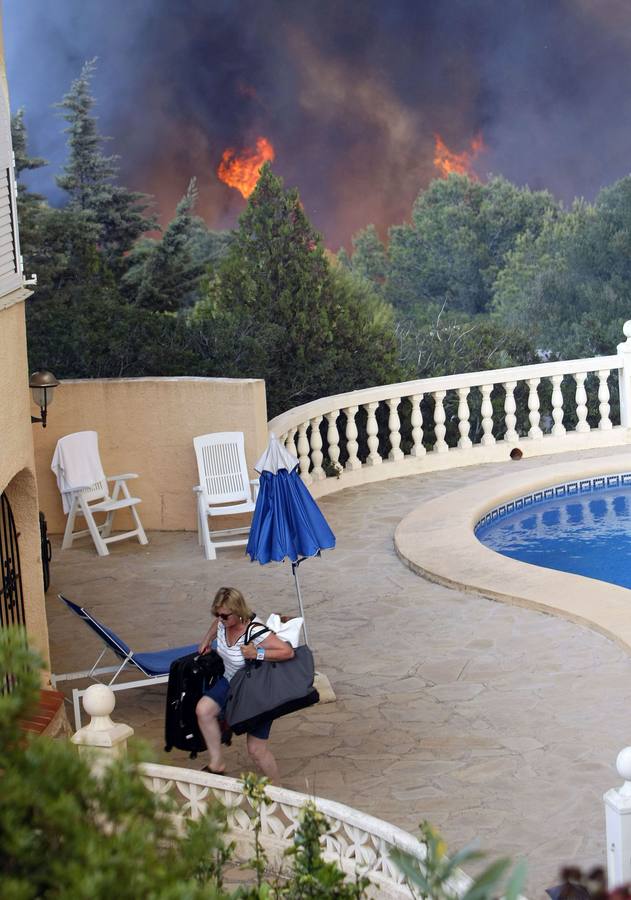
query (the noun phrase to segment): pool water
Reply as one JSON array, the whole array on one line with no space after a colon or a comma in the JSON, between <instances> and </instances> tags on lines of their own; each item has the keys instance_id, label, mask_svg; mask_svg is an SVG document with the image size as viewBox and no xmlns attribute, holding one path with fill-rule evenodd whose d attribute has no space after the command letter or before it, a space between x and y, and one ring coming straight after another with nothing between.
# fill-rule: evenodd
<instances>
[{"instance_id":1,"label":"pool water","mask_svg":"<svg viewBox=\"0 0 631 900\"><path fill-rule=\"evenodd\" d=\"M518 560L540 566L591 577L603 581L631 588L631 487L618 486L590 492L580 496L565 496L534 502L527 507L506 514L494 521L483 522L476 527L476 536L484 545L502 554Z\"/></svg>"}]
</instances>

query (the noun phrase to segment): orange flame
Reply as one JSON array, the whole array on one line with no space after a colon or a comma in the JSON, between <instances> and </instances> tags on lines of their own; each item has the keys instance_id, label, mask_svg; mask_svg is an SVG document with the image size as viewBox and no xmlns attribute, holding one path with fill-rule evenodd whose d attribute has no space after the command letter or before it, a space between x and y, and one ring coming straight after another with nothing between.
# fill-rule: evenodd
<instances>
[{"instance_id":1,"label":"orange flame","mask_svg":"<svg viewBox=\"0 0 631 900\"><path fill-rule=\"evenodd\" d=\"M256 149L246 148L238 155L235 148L228 148L223 152L221 161L218 167L217 172L219 179L228 185L240 191L243 197L247 199L253 191L258 180L260 171L265 162L274 160L275 152L271 143L265 137L259 137L256 142Z\"/></svg>"},{"instance_id":2,"label":"orange flame","mask_svg":"<svg viewBox=\"0 0 631 900\"><path fill-rule=\"evenodd\" d=\"M472 165L477 156L486 149L481 134L476 135L471 141L470 150L457 153L450 150L439 135L435 133L434 137L435 141L434 164L442 178L447 178L451 173L466 175L473 180L479 181L479 178L473 170Z\"/></svg>"}]
</instances>

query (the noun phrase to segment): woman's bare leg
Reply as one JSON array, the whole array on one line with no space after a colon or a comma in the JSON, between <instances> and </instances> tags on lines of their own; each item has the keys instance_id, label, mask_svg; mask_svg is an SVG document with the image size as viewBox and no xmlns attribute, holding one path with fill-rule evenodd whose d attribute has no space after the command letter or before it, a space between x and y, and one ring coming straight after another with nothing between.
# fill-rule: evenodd
<instances>
[{"instance_id":1,"label":"woman's bare leg","mask_svg":"<svg viewBox=\"0 0 631 900\"><path fill-rule=\"evenodd\" d=\"M215 701L208 697L202 697L196 707L197 720L209 753L209 766L213 771L221 773L225 771L225 766L223 761L221 745L221 733L218 721L220 707Z\"/></svg>"},{"instance_id":2,"label":"woman's bare leg","mask_svg":"<svg viewBox=\"0 0 631 900\"><path fill-rule=\"evenodd\" d=\"M247 739L247 749L250 756L254 762L264 775L269 778L273 784L277 784L279 777L278 767L275 758L269 748L267 740L258 738L248 734Z\"/></svg>"}]
</instances>

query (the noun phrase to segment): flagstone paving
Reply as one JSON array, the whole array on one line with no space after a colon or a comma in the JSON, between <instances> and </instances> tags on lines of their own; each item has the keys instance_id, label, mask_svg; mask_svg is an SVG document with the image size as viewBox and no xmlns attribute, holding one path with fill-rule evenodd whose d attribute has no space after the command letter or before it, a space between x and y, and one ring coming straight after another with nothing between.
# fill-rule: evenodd
<instances>
[{"instance_id":1,"label":"flagstone paving","mask_svg":"<svg viewBox=\"0 0 631 900\"><path fill-rule=\"evenodd\" d=\"M299 567L312 644L318 667L327 674L337 695L336 703L317 706L274 723L271 740L284 786L343 802L412 831L426 818L442 832L453 851L474 839L492 855L527 859L529 873L525 893L533 899L558 880L558 867L573 861L585 867L604 861L603 792L621 782L614 765L617 752L631 740L631 658L614 643L588 629L535 611L510 606L429 583L405 568L393 549L393 529L404 515L432 496L505 472L507 465L540 466L551 460L543 458L404 478L350 489L323 499L320 504L337 537L337 549ZM87 669L97 654L98 640L55 599L59 590L91 610L136 649L149 650L197 641L208 627L210 601L217 587L233 584L243 590L259 614L296 611L296 603L289 566L249 564L238 547L222 551L217 562L205 562L194 534L153 532L147 548L130 541L113 545L110 557L99 560L89 542L62 553L55 538L51 585L47 602L53 672ZM151 743L160 761L197 768L204 762L161 750L165 686L119 693L114 718L134 726L136 735ZM243 737L227 751L228 774L237 776L248 767ZM621 455L621 467L628 465L628 452L622 447L608 452Z\"/></svg>"}]
</instances>

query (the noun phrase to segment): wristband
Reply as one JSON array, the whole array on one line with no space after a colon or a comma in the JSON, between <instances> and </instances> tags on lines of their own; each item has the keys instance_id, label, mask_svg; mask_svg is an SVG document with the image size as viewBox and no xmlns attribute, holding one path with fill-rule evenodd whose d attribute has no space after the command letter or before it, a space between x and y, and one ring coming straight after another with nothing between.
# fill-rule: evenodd
<instances>
[{"instance_id":1,"label":"wristband","mask_svg":"<svg viewBox=\"0 0 631 900\"><path fill-rule=\"evenodd\" d=\"M265 659L265 650L264 648L259 646L256 650L256 657L257 661L261 661Z\"/></svg>"}]
</instances>

